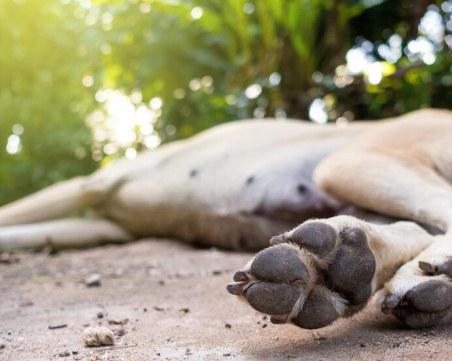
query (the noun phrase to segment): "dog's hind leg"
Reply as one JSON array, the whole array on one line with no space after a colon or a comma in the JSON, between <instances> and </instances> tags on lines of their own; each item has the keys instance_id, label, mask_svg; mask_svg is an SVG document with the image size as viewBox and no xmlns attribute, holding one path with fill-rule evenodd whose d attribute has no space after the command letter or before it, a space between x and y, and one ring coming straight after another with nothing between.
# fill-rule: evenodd
<instances>
[{"instance_id":1,"label":"dog's hind leg","mask_svg":"<svg viewBox=\"0 0 452 361\"><path fill-rule=\"evenodd\" d=\"M402 154L393 154L389 151L382 153L375 151L357 150L352 152L341 152L327 159L317 168L314 176L317 184L323 190L346 203L351 204L399 219L405 219L412 220L418 223L433 226L444 232L452 229L452 186L446 178L434 168L421 163Z\"/></svg>"},{"instance_id":2,"label":"dog's hind leg","mask_svg":"<svg viewBox=\"0 0 452 361\"><path fill-rule=\"evenodd\" d=\"M129 234L120 226L110 221L101 219L63 219L46 222L13 226L0 227L0 251L8 251L18 249L30 249L34 250L48 248L54 250L92 246L108 243L123 243L133 240L133 237Z\"/></svg>"},{"instance_id":3,"label":"dog's hind leg","mask_svg":"<svg viewBox=\"0 0 452 361\"><path fill-rule=\"evenodd\" d=\"M399 222L388 225L377 225L368 223L349 216L339 216L328 219L307 221L293 230L271 239L273 246L262 251L243 269L234 274L235 283L228 285L228 292L241 296L254 308L262 312L270 314L272 322L277 323L291 322L301 327L311 329L326 326L338 318L351 315L364 307L372 294L387 280L391 277L400 265L414 257L431 243L433 237L413 222ZM404 242L406 236L409 240L409 244Z\"/></svg>"},{"instance_id":4,"label":"dog's hind leg","mask_svg":"<svg viewBox=\"0 0 452 361\"><path fill-rule=\"evenodd\" d=\"M95 205L102 200L107 191L107 186L101 182L92 182L90 177L78 177L58 183L7 205L0 207L0 227L5 226L32 223L62 218L80 211Z\"/></svg>"}]
</instances>

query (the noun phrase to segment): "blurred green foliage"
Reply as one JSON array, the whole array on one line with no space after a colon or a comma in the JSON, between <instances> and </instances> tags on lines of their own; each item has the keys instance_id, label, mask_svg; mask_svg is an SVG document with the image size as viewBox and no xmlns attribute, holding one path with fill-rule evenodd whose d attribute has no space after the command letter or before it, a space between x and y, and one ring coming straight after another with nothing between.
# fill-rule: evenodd
<instances>
[{"instance_id":1,"label":"blurred green foliage","mask_svg":"<svg viewBox=\"0 0 452 361\"><path fill-rule=\"evenodd\" d=\"M451 53L452 1L402 0L141 0L0 0L0 205L62 179L87 173L123 154L133 158L134 151L190 135L221 122L252 117L293 117L325 121L377 118L400 114L423 106L452 107ZM352 69L356 58L361 59L362 69Z\"/></svg>"}]
</instances>

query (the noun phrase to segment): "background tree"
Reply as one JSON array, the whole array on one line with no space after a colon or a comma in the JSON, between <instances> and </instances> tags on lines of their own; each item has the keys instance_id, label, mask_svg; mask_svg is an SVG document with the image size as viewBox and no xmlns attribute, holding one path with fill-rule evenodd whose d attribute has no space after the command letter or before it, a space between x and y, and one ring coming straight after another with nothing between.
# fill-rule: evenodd
<instances>
[{"instance_id":1,"label":"background tree","mask_svg":"<svg viewBox=\"0 0 452 361\"><path fill-rule=\"evenodd\" d=\"M122 155L132 158L143 148L153 148L164 142L189 136L210 126L234 119L270 117L292 117L310 119L317 122L335 121L345 123L354 119L379 118L396 115L425 106L448 108L452 103L451 85L452 1L400 0L301 0L128 0L0 0L0 185L0 205L56 181L76 175L88 173Z\"/></svg>"}]
</instances>

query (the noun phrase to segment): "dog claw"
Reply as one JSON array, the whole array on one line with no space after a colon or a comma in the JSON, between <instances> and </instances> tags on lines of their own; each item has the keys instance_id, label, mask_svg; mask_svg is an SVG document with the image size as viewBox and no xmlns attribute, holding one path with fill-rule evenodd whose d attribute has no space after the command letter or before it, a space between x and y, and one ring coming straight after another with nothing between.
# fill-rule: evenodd
<instances>
[{"instance_id":1,"label":"dog claw","mask_svg":"<svg viewBox=\"0 0 452 361\"><path fill-rule=\"evenodd\" d=\"M431 264L427 262L423 261L419 261L418 264L419 268L427 274L429 275L433 275L437 272L436 267L435 267Z\"/></svg>"},{"instance_id":2,"label":"dog claw","mask_svg":"<svg viewBox=\"0 0 452 361\"><path fill-rule=\"evenodd\" d=\"M396 295L391 293L385 299L381 306L381 309L383 313L388 314L392 313L392 311L399 303L401 299L400 297Z\"/></svg>"},{"instance_id":3,"label":"dog claw","mask_svg":"<svg viewBox=\"0 0 452 361\"><path fill-rule=\"evenodd\" d=\"M271 238L269 242L271 246L272 245L277 245L282 243L286 243L289 240L287 236L283 234L281 235L275 236Z\"/></svg>"},{"instance_id":4,"label":"dog claw","mask_svg":"<svg viewBox=\"0 0 452 361\"><path fill-rule=\"evenodd\" d=\"M244 285L239 283L230 283L232 284L228 284L227 287L226 286L228 292L233 295L240 296L238 295L243 295L244 291Z\"/></svg>"},{"instance_id":5,"label":"dog claw","mask_svg":"<svg viewBox=\"0 0 452 361\"><path fill-rule=\"evenodd\" d=\"M246 271L238 271L234 274L233 279L236 282L244 282L249 280L250 278Z\"/></svg>"},{"instance_id":6,"label":"dog claw","mask_svg":"<svg viewBox=\"0 0 452 361\"><path fill-rule=\"evenodd\" d=\"M419 268L426 274L430 276L435 275L444 274L450 278L452 278L452 258L449 257L446 261L436 266L435 266L428 262L423 261L419 261L418 264Z\"/></svg>"}]
</instances>

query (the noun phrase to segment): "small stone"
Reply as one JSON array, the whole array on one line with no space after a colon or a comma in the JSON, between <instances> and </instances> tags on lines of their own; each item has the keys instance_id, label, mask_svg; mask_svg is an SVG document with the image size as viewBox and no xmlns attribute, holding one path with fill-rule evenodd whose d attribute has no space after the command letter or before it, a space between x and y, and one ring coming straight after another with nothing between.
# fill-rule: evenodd
<instances>
[{"instance_id":1,"label":"small stone","mask_svg":"<svg viewBox=\"0 0 452 361\"><path fill-rule=\"evenodd\" d=\"M56 324L54 325L50 325L49 324L48 329L58 329L67 327L67 324Z\"/></svg>"},{"instance_id":2,"label":"small stone","mask_svg":"<svg viewBox=\"0 0 452 361\"><path fill-rule=\"evenodd\" d=\"M126 325L129 321L130 320L126 318L121 320L116 319L112 319L108 320L108 324L113 325Z\"/></svg>"},{"instance_id":3,"label":"small stone","mask_svg":"<svg viewBox=\"0 0 452 361\"><path fill-rule=\"evenodd\" d=\"M84 330L82 334L83 339L86 346L90 347L109 346L114 345L115 341L115 337L113 331L109 328L102 326L97 327L89 327Z\"/></svg>"},{"instance_id":4,"label":"small stone","mask_svg":"<svg viewBox=\"0 0 452 361\"><path fill-rule=\"evenodd\" d=\"M229 353L224 353L223 355L224 357L228 357L231 356L231 353L227 352Z\"/></svg>"},{"instance_id":5,"label":"small stone","mask_svg":"<svg viewBox=\"0 0 452 361\"><path fill-rule=\"evenodd\" d=\"M123 276L124 272L124 270L120 268L116 269L113 273L112 276L116 278L121 278L119 277Z\"/></svg>"},{"instance_id":6,"label":"small stone","mask_svg":"<svg viewBox=\"0 0 452 361\"><path fill-rule=\"evenodd\" d=\"M67 351L64 351L60 353L59 354L60 357L67 357L71 355L71 354L70 352L66 350Z\"/></svg>"},{"instance_id":7,"label":"small stone","mask_svg":"<svg viewBox=\"0 0 452 361\"><path fill-rule=\"evenodd\" d=\"M365 343L360 343L360 347L364 347L362 348L366 347L366 344Z\"/></svg>"},{"instance_id":8,"label":"small stone","mask_svg":"<svg viewBox=\"0 0 452 361\"><path fill-rule=\"evenodd\" d=\"M23 308L33 306L34 304L33 302L28 300L29 301L24 301L19 304L19 307Z\"/></svg>"},{"instance_id":9,"label":"small stone","mask_svg":"<svg viewBox=\"0 0 452 361\"><path fill-rule=\"evenodd\" d=\"M263 324L262 327L262 328L266 328L268 325L267 324Z\"/></svg>"},{"instance_id":10,"label":"small stone","mask_svg":"<svg viewBox=\"0 0 452 361\"><path fill-rule=\"evenodd\" d=\"M225 328L230 329L232 328L231 324L227 323L225 323Z\"/></svg>"},{"instance_id":11,"label":"small stone","mask_svg":"<svg viewBox=\"0 0 452 361\"><path fill-rule=\"evenodd\" d=\"M97 318L102 319L104 316L103 312L98 312L97 314Z\"/></svg>"},{"instance_id":12,"label":"small stone","mask_svg":"<svg viewBox=\"0 0 452 361\"><path fill-rule=\"evenodd\" d=\"M5 344L0 344L0 349L3 349L7 346Z\"/></svg>"},{"instance_id":13,"label":"small stone","mask_svg":"<svg viewBox=\"0 0 452 361\"><path fill-rule=\"evenodd\" d=\"M190 312L190 309L188 308L182 308L178 310L180 311L178 312L180 312L184 314L186 314Z\"/></svg>"},{"instance_id":14,"label":"small stone","mask_svg":"<svg viewBox=\"0 0 452 361\"><path fill-rule=\"evenodd\" d=\"M77 355L78 354L78 350L73 350L71 351L73 355Z\"/></svg>"},{"instance_id":15,"label":"small stone","mask_svg":"<svg viewBox=\"0 0 452 361\"><path fill-rule=\"evenodd\" d=\"M0 253L0 263L6 264L10 264L19 262L19 258L16 256L12 254L4 253Z\"/></svg>"},{"instance_id":16,"label":"small stone","mask_svg":"<svg viewBox=\"0 0 452 361\"><path fill-rule=\"evenodd\" d=\"M402 342L394 342L392 346L393 348L400 347L401 343Z\"/></svg>"},{"instance_id":17,"label":"small stone","mask_svg":"<svg viewBox=\"0 0 452 361\"><path fill-rule=\"evenodd\" d=\"M84 282L87 287L97 287L101 286L101 279L100 275L96 273L97 274L92 274L89 276L85 278Z\"/></svg>"},{"instance_id":18,"label":"small stone","mask_svg":"<svg viewBox=\"0 0 452 361\"><path fill-rule=\"evenodd\" d=\"M124 328L122 328L122 327L114 331L114 334L119 337L124 336L126 332Z\"/></svg>"},{"instance_id":19,"label":"small stone","mask_svg":"<svg viewBox=\"0 0 452 361\"><path fill-rule=\"evenodd\" d=\"M219 270L215 270L211 273L214 275L221 275L222 273L223 272Z\"/></svg>"}]
</instances>

